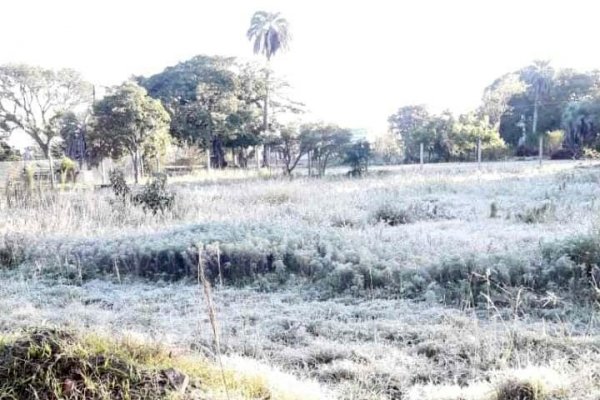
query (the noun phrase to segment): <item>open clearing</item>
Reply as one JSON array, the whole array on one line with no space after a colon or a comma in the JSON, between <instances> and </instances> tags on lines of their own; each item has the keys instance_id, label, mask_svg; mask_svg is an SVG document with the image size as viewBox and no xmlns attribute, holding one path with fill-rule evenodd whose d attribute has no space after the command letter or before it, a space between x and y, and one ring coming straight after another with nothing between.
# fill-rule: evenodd
<instances>
[{"instance_id":1,"label":"open clearing","mask_svg":"<svg viewBox=\"0 0 600 400\"><path fill-rule=\"evenodd\" d=\"M370 399L597 399L600 395L600 327L597 320L598 307L593 284L576 271L587 268L595 276L600 167L590 162L546 162L542 168L531 162L484 163L479 171L474 163L381 168L358 180L333 175L324 179L266 179L248 172L170 183L177 197L173 211L155 217L131 206L115 207L110 191L65 192L40 204L0 210L0 251L5 260L0 283L0 332L13 333L21 328L53 326L120 338L132 337L170 347L172 351L214 356L213 337L204 299L190 263L199 252L177 255L201 242L208 275L212 280L226 366L260 372L303 398ZM589 245L579 259L573 240Z\"/></svg>"}]
</instances>

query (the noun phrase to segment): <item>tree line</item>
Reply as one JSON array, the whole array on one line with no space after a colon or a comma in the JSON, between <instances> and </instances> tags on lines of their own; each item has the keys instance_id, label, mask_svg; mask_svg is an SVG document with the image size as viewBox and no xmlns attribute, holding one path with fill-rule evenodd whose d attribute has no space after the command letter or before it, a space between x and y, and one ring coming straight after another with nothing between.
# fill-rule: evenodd
<instances>
[{"instance_id":1,"label":"tree line","mask_svg":"<svg viewBox=\"0 0 600 400\"><path fill-rule=\"evenodd\" d=\"M522 69L502 75L484 89L481 105L472 112L455 117L449 110L438 114L431 114L424 105L412 105L401 107L388 119L390 134L379 139L374 146L385 160L400 159L406 162L413 162L419 160L421 144L429 161L462 161L475 159L478 145L487 158L492 159L507 155L532 156L541 151L553 158L578 158L584 155L596 156L600 150L599 130L600 126L600 71L580 72L570 69L554 69L548 61L536 61Z\"/></svg>"},{"instance_id":2,"label":"tree line","mask_svg":"<svg viewBox=\"0 0 600 400\"><path fill-rule=\"evenodd\" d=\"M104 97L97 100L95 88L74 71L67 69L57 71L25 65L0 65L0 132L7 134L17 131L28 134L45 157L51 159L57 152L91 166L97 165L105 158L119 159L125 156L131 157L136 183L143 170L158 166L171 143L199 148L206 153L209 168L223 168L228 165L226 151L232 152L229 160L239 167L246 167L251 156L259 160L258 147L262 148L262 166L268 166L271 152L278 154L284 165L284 173L291 174L302 157L307 157L316 174L323 175L329 162L351 148L352 132L334 124L318 123L291 124L284 122L303 113L304 105L287 97L288 84L272 73L269 63L272 57L288 47L290 39L288 21L279 14L259 11L252 16L247 34L255 53L265 56L266 66L243 62L231 57L213 57L200 55L166 68L161 72L148 77L137 76L122 84L108 89ZM0 156L6 159L18 157L3 141Z\"/></svg>"}]
</instances>

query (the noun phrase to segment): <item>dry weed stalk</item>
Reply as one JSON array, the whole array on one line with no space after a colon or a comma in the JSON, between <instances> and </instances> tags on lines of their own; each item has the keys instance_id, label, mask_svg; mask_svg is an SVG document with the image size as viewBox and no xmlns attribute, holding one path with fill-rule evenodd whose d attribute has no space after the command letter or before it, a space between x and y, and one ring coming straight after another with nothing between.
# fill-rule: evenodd
<instances>
[{"instance_id":1,"label":"dry weed stalk","mask_svg":"<svg viewBox=\"0 0 600 400\"><path fill-rule=\"evenodd\" d=\"M202 261L202 251L203 247L200 243L198 246L198 285L202 287L207 307L207 311L212 330L216 354L220 370L227 399L229 400L229 393L224 369L222 359L220 345L220 338L218 322L216 314L216 309L212 297L212 292L210 283L206 278L204 265Z\"/></svg>"}]
</instances>

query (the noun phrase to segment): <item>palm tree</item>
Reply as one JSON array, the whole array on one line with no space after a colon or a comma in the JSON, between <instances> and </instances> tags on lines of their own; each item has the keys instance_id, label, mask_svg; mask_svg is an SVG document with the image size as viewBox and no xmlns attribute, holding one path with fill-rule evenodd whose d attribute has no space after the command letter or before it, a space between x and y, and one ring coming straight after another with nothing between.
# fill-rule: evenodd
<instances>
[{"instance_id":1,"label":"palm tree","mask_svg":"<svg viewBox=\"0 0 600 400\"><path fill-rule=\"evenodd\" d=\"M263 11L256 11L252 17L247 34L248 39L253 42L253 50L255 54L265 55L267 62L267 67L265 70L265 81L266 89L263 108L263 131L268 133L268 112L269 90L269 63L272 56L288 47L291 37L289 31L289 25L287 20L282 17L280 13L271 13ZM268 165L266 146L263 155L263 164Z\"/></svg>"},{"instance_id":2,"label":"palm tree","mask_svg":"<svg viewBox=\"0 0 600 400\"><path fill-rule=\"evenodd\" d=\"M534 108L532 128L532 134L537 134L538 112L540 99L549 89L550 82L555 71L549 66L550 62L545 60L535 60L532 66L528 67L525 73L525 80L529 83L534 95Z\"/></svg>"},{"instance_id":3,"label":"palm tree","mask_svg":"<svg viewBox=\"0 0 600 400\"><path fill-rule=\"evenodd\" d=\"M539 103L541 96L548 92L550 83L554 74L554 70L549 66L550 62L546 60L537 60L525 71L525 78L533 91L534 95L534 106L532 128L532 133L535 137L537 133L538 115ZM539 134L539 161L541 166L543 151L543 135Z\"/></svg>"}]
</instances>

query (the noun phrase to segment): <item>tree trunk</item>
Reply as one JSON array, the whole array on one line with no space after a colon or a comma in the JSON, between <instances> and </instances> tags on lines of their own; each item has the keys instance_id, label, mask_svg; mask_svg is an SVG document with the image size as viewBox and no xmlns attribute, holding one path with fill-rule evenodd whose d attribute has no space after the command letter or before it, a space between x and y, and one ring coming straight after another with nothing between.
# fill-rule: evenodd
<instances>
[{"instance_id":1,"label":"tree trunk","mask_svg":"<svg viewBox=\"0 0 600 400\"><path fill-rule=\"evenodd\" d=\"M538 115L538 111L539 95L538 91L536 89L534 104L533 120L532 127L532 134L535 136L537 132Z\"/></svg>"},{"instance_id":2,"label":"tree trunk","mask_svg":"<svg viewBox=\"0 0 600 400\"><path fill-rule=\"evenodd\" d=\"M55 181L54 168L54 164L52 156L51 151L48 154L49 164L50 172L51 188L54 189L55 187Z\"/></svg>"},{"instance_id":3,"label":"tree trunk","mask_svg":"<svg viewBox=\"0 0 600 400\"><path fill-rule=\"evenodd\" d=\"M132 156L133 167L134 171L134 178L135 184L139 184L139 160L138 158L139 156L137 148L136 150L132 152L131 156Z\"/></svg>"},{"instance_id":4,"label":"tree trunk","mask_svg":"<svg viewBox=\"0 0 600 400\"><path fill-rule=\"evenodd\" d=\"M270 73L269 68L269 64L267 61L267 67L265 73L265 95L263 107L263 135L267 136L269 130L268 119L269 92L269 81ZM268 168L269 164L268 155L268 150L269 146L266 144L264 144L263 151L263 166Z\"/></svg>"},{"instance_id":5,"label":"tree trunk","mask_svg":"<svg viewBox=\"0 0 600 400\"><path fill-rule=\"evenodd\" d=\"M212 139L212 146L213 156L212 158L213 162L212 166L219 169L223 168L228 164L225 160L225 156L221 139L218 136Z\"/></svg>"}]
</instances>

